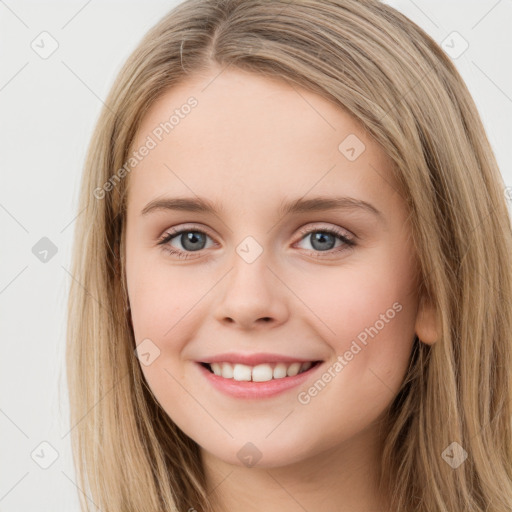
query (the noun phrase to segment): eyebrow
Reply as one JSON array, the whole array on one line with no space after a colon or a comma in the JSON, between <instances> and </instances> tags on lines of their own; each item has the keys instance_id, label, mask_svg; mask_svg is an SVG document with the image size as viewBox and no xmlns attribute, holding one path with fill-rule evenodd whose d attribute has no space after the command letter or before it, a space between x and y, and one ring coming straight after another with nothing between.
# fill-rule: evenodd
<instances>
[{"instance_id":1,"label":"eyebrow","mask_svg":"<svg viewBox=\"0 0 512 512\"><path fill-rule=\"evenodd\" d=\"M280 216L285 216L291 214L326 211L333 210L361 210L376 216L383 220L383 214L374 206L368 202L350 197L334 197L322 196L309 199L300 198L287 202L283 202L278 212ZM141 215L146 215L154 211L169 210L217 214L225 210L219 205L207 199L198 197L194 198L168 198L159 198L151 201L141 210Z\"/></svg>"}]
</instances>

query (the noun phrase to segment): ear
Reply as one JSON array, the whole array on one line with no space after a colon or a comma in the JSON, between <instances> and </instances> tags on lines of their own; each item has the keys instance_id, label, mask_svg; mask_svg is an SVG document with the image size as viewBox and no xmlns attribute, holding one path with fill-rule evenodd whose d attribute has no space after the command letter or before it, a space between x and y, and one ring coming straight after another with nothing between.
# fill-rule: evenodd
<instances>
[{"instance_id":1,"label":"ear","mask_svg":"<svg viewBox=\"0 0 512 512\"><path fill-rule=\"evenodd\" d=\"M438 340L440 331L439 327L437 324L437 318L436 311L433 305L422 297L418 307L415 326L415 331L419 340L429 345L433 345Z\"/></svg>"}]
</instances>

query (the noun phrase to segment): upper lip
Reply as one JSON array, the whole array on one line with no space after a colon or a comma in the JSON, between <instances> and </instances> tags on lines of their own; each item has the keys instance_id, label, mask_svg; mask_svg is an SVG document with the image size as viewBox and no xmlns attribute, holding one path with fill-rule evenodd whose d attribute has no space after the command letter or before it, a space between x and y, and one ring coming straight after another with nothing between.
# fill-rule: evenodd
<instances>
[{"instance_id":1,"label":"upper lip","mask_svg":"<svg viewBox=\"0 0 512 512\"><path fill-rule=\"evenodd\" d=\"M307 362L319 361L321 359L315 358L308 358L292 357L280 354L262 353L248 354L226 353L205 358L199 362L205 363L219 363L226 362L234 364L244 364L250 366L254 366L265 363L286 363L290 364L296 362L302 363Z\"/></svg>"}]
</instances>

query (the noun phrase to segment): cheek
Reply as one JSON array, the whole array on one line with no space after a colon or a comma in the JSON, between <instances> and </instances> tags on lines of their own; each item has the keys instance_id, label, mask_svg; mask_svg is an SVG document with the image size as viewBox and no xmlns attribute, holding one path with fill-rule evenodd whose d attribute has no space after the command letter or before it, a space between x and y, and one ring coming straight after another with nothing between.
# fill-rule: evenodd
<instances>
[{"instance_id":1,"label":"cheek","mask_svg":"<svg viewBox=\"0 0 512 512\"><path fill-rule=\"evenodd\" d=\"M318 276L303 280L297 293L304 301L317 318L315 322L323 339L332 349L334 362L341 356L343 369L334 373L333 386L329 385L334 394L328 398L335 400L335 396L344 397L350 401L352 396L358 400L373 399L377 394L385 400L399 389L406 371L413 344L417 302L412 286L413 280L412 268L405 257L401 262L395 254L381 255L371 264L336 269L328 279L319 281Z\"/></svg>"},{"instance_id":2,"label":"cheek","mask_svg":"<svg viewBox=\"0 0 512 512\"><path fill-rule=\"evenodd\" d=\"M154 338L160 340L174 338L176 330L181 327L182 319L186 318L191 312L193 315L194 306L208 291L208 281L202 280L200 276L182 268L172 268L161 261L152 262L148 261L143 262L133 255L131 260L127 262L127 283L131 309L133 327L136 341L140 342L144 338Z\"/></svg>"},{"instance_id":3,"label":"cheek","mask_svg":"<svg viewBox=\"0 0 512 512\"><path fill-rule=\"evenodd\" d=\"M412 276L407 265L389 264L389 259L384 259L385 264L357 265L337 268L323 277L318 275L302 276L294 285L294 290L307 307L304 311L308 310L313 314L326 342L339 352L347 349L352 339L359 339L362 343L376 333L372 327L376 328L381 339L388 339L391 344L399 342L400 338L409 339L413 334L416 309L416 304L412 287Z\"/></svg>"},{"instance_id":4,"label":"cheek","mask_svg":"<svg viewBox=\"0 0 512 512\"><path fill-rule=\"evenodd\" d=\"M197 320L197 312L194 306L205 291L194 289L195 280L187 279L184 272L174 271L159 264L147 264L135 266L136 260L132 259L134 265L131 269L127 264L127 282L130 300L132 322L135 340L137 345L142 372L157 401L168 411L190 407L187 397L179 383L185 381L184 367L180 362L180 354L190 338ZM143 354L149 354L147 361ZM187 422L183 427L187 428Z\"/></svg>"},{"instance_id":5,"label":"cheek","mask_svg":"<svg viewBox=\"0 0 512 512\"><path fill-rule=\"evenodd\" d=\"M325 440L347 438L361 431L378 418L392 402L401 386L408 366L414 339L414 324L416 305L410 296L408 279L383 273L381 267L363 271L355 270L330 281L329 293L311 294L309 303L329 329L322 327L323 338L331 347L334 355L318 379L299 391L298 401L301 405L302 418L306 424L323 415L329 409L329 420L322 425L322 435Z\"/></svg>"}]
</instances>

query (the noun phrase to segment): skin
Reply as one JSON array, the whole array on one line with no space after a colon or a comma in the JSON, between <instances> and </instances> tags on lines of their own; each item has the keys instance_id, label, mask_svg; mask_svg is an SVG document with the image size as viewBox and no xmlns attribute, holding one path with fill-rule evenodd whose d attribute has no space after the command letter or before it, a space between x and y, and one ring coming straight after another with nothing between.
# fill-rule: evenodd
<instances>
[{"instance_id":1,"label":"skin","mask_svg":"<svg viewBox=\"0 0 512 512\"><path fill-rule=\"evenodd\" d=\"M160 97L144 118L133 147L139 148L154 129L193 95L199 104L130 172L126 226L126 274L134 333L137 344L147 339L161 352L149 365L140 366L157 400L177 425L200 446L211 497L217 510L242 511L265 510L386 511L388 498L377 493L377 478L382 441L378 423L399 389L406 372L415 334L426 344L436 340L433 312L420 302L417 289L417 261L412 241L405 200L396 192L389 158L357 121L337 105L313 93L281 82L235 69L215 69L193 76ZM305 384L271 398L246 400L227 396L214 389L202 375L196 362L211 354L269 352L325 362ZM366 328L374 325L396 302L402 307L329 383L305 405L298 401L298 394L308 390ZM299 213L283 217L277 213L282 201L304 197L347 196L367 201L380 211L383 219L359 209ZM203 197L222 205L218 215L160 209L142 216L141 212L149 202L164 197ZM190 259L180 259L157 244L173 228L185 227L194 232L201 229L208 235L198 251L189 250ZM264 251L250 265L235 250L248 235L254 238ZM364 143L366 149L352 162L337 147L351 133ZM357 244L349 248L335 236L327 239L327 248L314 244L314 233L336 227ZM250 441L262 455L255 467L245 466L236 454ZM166 245L187 253L179 234ZM300 234L301 227L311 229L309 236Z\"/></svg>"}]
</instances>

